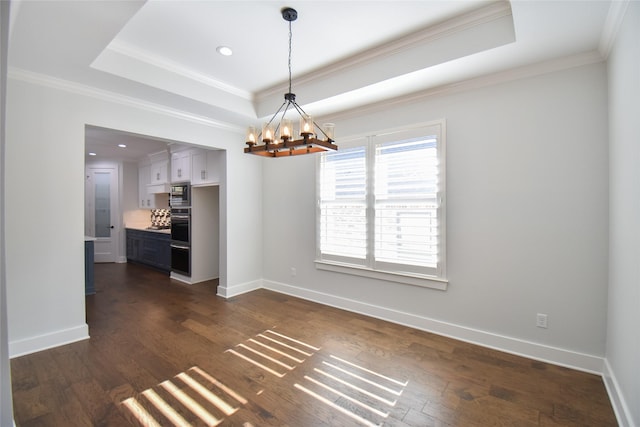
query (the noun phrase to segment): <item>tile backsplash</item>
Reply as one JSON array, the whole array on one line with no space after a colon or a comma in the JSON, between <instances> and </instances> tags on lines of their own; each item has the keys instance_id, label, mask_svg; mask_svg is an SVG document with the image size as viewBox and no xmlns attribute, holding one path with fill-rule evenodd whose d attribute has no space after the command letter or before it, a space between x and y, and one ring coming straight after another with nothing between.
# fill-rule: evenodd
<instances>
[{"instance_id":1,"label":"tile backsplash","mask_svg":"<svg viewBox=\"0 0 640 427\"><path fill-rule=\"evenodd\" d=\"M151 209L151 226L153 227L166 228L170 227L171 223L170 209Z\"/></svg>"}]
</instances>

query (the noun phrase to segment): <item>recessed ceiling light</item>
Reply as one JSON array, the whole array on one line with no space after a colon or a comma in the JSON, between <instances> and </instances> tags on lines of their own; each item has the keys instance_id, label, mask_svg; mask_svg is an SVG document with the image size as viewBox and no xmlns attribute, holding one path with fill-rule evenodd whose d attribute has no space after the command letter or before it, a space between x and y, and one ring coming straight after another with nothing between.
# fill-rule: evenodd
<instances>
[{"instance_id":1,"label":"recessed ceiling light","mask_svg":"<svg viewBox=\"0 0 640 427\"><path fill-rule=\"evenodd\" d=\"M118 147L122 148L126 148L126 144L118 144Z\"/></svg>"},{"instance_id":2,"label":"recessed ceiling light","mask_svg":"<svg viewBox=\"0 0 640 427\"><path fill-rule=\"evenodd\" d=\"M232 49L226 46L218 46L216 50L218 53L224 56L231 56L233 53Z\"/></svg>"},{"instance_id":3,"label":"recessed ceiling light","mask_svg":"<svg viewBox=\"0 0 640 427\"><path fill-rule=\"evenodd\" d=\"M89 152L88 155L91 156L96 156L96 153L94 152Z\"/></svg>"}]
</instances>

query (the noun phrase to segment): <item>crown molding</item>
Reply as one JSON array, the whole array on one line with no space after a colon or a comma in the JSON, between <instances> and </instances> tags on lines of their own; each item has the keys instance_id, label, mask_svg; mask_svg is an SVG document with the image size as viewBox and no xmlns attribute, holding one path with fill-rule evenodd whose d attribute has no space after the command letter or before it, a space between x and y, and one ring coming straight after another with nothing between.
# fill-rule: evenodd
<instances>
[{"instance_id":1,"label":"crown molding","mask_svg":"<svg viewBox=\"0 0 640 427\"><path fill-rule=\"evenodd\" d=\"M303 85L336 73L344 69L377 61L396 54L453 34L458 33L491 21L512 15L510 3L506 1L496 1L488 5L471 11L418 31L401 38L385 43L373 48L293 79L293 86ZM265 99L279 94L288 89L288 82L276 85L256 93L255 100L257 104Z\"/></svg>"},{"instance_id":2,"label":"crown molding","mask_svg":"<svg viewBox=\"0 0 640 427\"><path fill-rule=\"evenodd\" d=\"M242 98L251 101L253 100L253 94L249 92L216 80L204 74L194 71L174 62L162 57L155 55L124 42L113 40L105 50L114 52L125 56L137 61L145 62L149 65L162 69L165 71L179 75L183 77Z\"/></svg>"},{"instance_id":3,"label":"crown molding","mask_svg":"<svg viewBox=\"0 0 640 427\"><path fill-rule=\"evenodd\" d=\"M609 55L614 44L616 38L625 16L630 0L611 1L609 10L601 36L598 49L601 55L606 59Z\"/></svg>"},{"instance_id":4,"label":"crown molding","mask_svg":"<svg viewBox=\"0 0 640 427\"><path fill-rule=\"evenodd\" d=\"M547 61L444 85L436 87L335 112L323 116L323 120L341 120L387 109L394 106L400 106L438 96L442 96L482 88L513 81L605 61L599 51L591 51L584 53ZM221 129L238 132L244 132L244 128L150 102L81 84L9 66L8 74L9 78L49 87L77 94L133 107Z\"/></svg>"},{"instance_id":5,"label":"crown molding","mask_svg":"<svg viewBox=\"0 0 640 427\"><path fill-rule=\"evenodd\" d=\"M51 88L104 101L111 102L160 114L220 129L238 132L244 132L244 128L224 122L213 120L211 118L187 112L151 102L105 90L58 78L13 67L9 67L8 72L8 78Z\"/></svg>"},{"instance_id":6,"label":"crown molding","mask_svg":"<svg viewBox=\"0 0 640 427\"><path fill-rule=\"evenodd\" d=\"M360 116L374 112L388 110L393 107L400 107L407 104L421 101L438 96L444 96L487 87L569 69L601 62L605 60L597 50L583 53L524 66L496 73L486 75L427 89L380 101L347 109L322 116L322 120L337 121Z\"/></svg>"}]
</instances>

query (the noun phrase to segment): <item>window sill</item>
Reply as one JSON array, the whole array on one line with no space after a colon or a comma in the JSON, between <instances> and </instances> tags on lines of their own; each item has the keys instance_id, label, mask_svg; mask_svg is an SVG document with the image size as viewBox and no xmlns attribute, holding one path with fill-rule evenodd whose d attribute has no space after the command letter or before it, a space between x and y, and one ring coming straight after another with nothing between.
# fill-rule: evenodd
<instances>
[{"instance_id":1,"label":"window sill","mask_svg":"<svg viewBox=\"0 0 640 427\"><path fill-rule=\"evenodd\" d=\"M341 263L330 261L324 261L316 260L315 265L317 269L355 275L370 278L394 282L410 285L440 290L447 290L448 280L443 278L414 274L402 273L374 270L365 267L349 264Z\"/></svg>"}]
</instances>

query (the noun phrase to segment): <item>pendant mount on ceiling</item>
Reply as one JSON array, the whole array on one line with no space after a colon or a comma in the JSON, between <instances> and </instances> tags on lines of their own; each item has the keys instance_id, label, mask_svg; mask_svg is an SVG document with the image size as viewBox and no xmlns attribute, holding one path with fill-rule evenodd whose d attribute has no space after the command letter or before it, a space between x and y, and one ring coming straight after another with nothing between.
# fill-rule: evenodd
<instances>
[{"instance_id":1,"label":"pendant mount on ceiling","mask_svg":"<svg viewBox=\"0 0 640 427\"><path fill-rule=\"evenodd\" d=\"M297 16L297 12L294 8L286 7L281 10L281 12L282 16L285 21L291 22L296 20L298 15Z\"/></svg>"}]
</instances>

